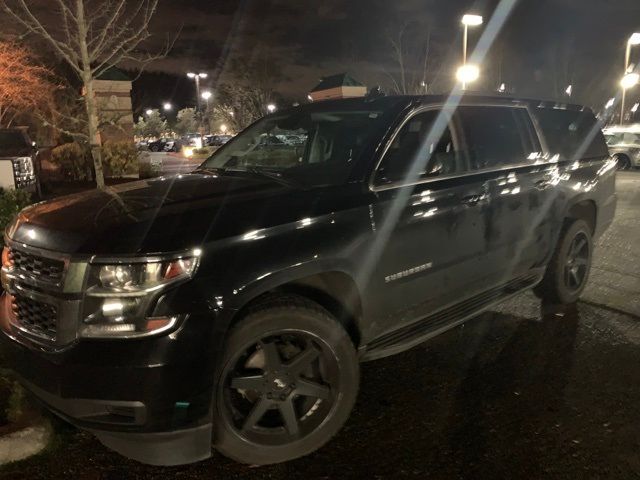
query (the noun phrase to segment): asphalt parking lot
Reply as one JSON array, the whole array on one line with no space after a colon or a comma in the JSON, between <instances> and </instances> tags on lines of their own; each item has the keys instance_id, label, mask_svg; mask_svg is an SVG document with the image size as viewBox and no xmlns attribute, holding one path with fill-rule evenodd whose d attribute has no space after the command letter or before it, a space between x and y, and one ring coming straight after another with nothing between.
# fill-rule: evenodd
<instances>
[{"instance_id":1,"label":"asphalt parking lot","mask_svg":"<svg viewBox=\"0 0 640 480\"><path fill-rule=\"evenodd\" d=\"M344 430L320 451L288 464L256 468L236 464L219 455L194 465L170 468L148 467L123 458L103 447L89 435L67 427L53 446L44 455L0 469L0 479L37 478L111 479L132 478L285 479L298 478L422 478L437 479L640 478L640 283L640 172L624 172L618 176L619 206L614 224L599 241L590 284L582 302L563 310L544 306L527 292L430 342L394 357L363 364L360 398Z\"/></svg>"}]
</instances>

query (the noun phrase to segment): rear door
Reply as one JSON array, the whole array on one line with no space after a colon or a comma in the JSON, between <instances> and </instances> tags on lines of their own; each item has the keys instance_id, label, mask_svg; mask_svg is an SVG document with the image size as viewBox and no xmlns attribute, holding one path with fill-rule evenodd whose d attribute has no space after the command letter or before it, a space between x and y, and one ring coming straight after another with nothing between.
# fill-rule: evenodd
<instances>
[{"instance_id":1,"label":"rear door","mask_svg":"<svg viewBox=\"0 0 640 480\"><path fill-rule=\"evenodd\" d=\"M552 223L549 214L553 206L551 182L554 165L544 165L542 158L542 148L527 108L523 106L501 105L461 106L457 113L461 129L461 149L468 159L472 170L487 178L489 201L486 219L486 258L485 283L488 287L500 285L527 273L543 259L550 246L552 235Z\"/></svg>"},{"instance_id":2,"label":"rear door","mask_svg":"<svg viewBox=\"0 0 640 480\"><path fill-rule=\"evenodd\" d=\"M387 150L375 175L372 187L377 198L372 207L372 223L375 235L368 261L372 270L367 295L380 321L373 335L397 328L446 305L473 295L484 288L480 281L485 264L487 224L484 219L487 202L487 186L484 177L465 176L469 171L469 164L459 151L456 129L451 120L451 112L428 110L413 115L406 121Z\"/></svg>"}]
</instances>

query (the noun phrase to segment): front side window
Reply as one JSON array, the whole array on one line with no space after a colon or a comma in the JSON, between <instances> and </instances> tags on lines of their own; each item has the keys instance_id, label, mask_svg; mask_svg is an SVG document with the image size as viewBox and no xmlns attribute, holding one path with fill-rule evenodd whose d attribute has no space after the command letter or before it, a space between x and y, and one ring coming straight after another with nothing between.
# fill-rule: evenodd
<instances>
[{"instance_id":1,"label":"front side window","mask_svg":"<svg viewBox=\"0 0 640 480\"><path fill-rule=\"evenodd\" d=\"M223 169L239 171L265 170L283 177L308 185L335 185L345 182L357 158L370 143L373 136L379 129L385 112L363 110L361 111L338 111L302 112L264 118L237 136L211 157L200 167L204 169Z\"/></svg>"},{"instance_id":2,"label":"front side window","mask_svg":"<svg viewBox=\"0 0 640 480\"><path fill-rule=\"evenodd\" d=\"M460 159L455 150L452 134L449 125L450 115L444 112L436 110L430 110L411 117L400 130L391 143L376 173L375 184L380 185L400 182L409 183L418 179L435 177L457 173L463 170Z\"/></svg>"},{"instance_id":3,"label":"front side window","mask_svg":"<svg viewBox=\"0 0 640 480\"><path fill-rule=\"evenodd\" d=\"M465 106L459 108L459 116L464 134L465 144L465 152L468 158L472 169L479 170L499 167L522 163L534 149L531 143L531 138L525 124L522 114L527 112L519 108L486 106Z\"/></svg>"}]
</instances>

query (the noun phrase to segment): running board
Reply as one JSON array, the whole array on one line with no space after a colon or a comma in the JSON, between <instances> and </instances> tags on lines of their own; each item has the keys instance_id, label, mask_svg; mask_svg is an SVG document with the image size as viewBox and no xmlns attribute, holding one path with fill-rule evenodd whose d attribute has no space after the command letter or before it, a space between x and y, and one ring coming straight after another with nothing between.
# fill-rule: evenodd
<instances>
[{"instance_id":1,"label":"running board","mask_svg":"<svg viewBox=\"0 0 640 480\"><path fill-rule=\"evenodd\" d=\"M541 277L534 275L528 275L517 279L456 304L447 307L418 321L387 334L376 339L366 346L365 352L361 358L362 361L368 361L392 355L407 350L476 316L494 305L536 285Z\"/></svg>"}]
</instances>

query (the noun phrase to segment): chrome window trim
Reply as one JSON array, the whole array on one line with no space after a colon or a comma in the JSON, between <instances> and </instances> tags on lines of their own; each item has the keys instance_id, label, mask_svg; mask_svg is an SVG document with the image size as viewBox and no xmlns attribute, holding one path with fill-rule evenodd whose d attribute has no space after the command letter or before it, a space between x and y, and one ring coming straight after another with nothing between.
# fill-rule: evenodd
<instances>
[{"instance_id":1,"label":"chrome window trim","mask_svg":"<svg viewBox=\"0 0 640 480\"><path fill-rule=\"evenodd\" d=\"M558 161L548 160L542 163L537 163L533 161L520 163L496 168L490 168L446 175L430 178L421 178L411 182L398 181L383 185L375 185L376 174L390 147L399 133L409 121L417 115L431 110L443 110L447 105L443 103L434 103L434 104L418 107L411 112L407 116L396 129L388 141L369 178L368 187L371 192L379 192L404 187L408 187L440 181L467 177L495 172L503 172L508 170L539 166L557 165ZM516 102L512 104L481 102L468 102L462 101L454 111L461 107L496 107L525 109L534 127L534 133L537 135L541 150L540 154L545 158L548 154L546 142L529 104L525 102ZM454 126L452 133L454 143L458 141Z\"/></svg>"}]
</instances>

